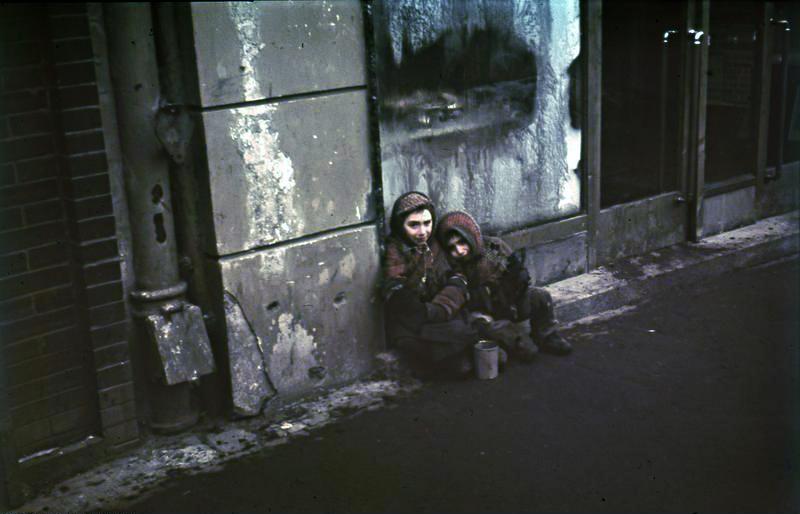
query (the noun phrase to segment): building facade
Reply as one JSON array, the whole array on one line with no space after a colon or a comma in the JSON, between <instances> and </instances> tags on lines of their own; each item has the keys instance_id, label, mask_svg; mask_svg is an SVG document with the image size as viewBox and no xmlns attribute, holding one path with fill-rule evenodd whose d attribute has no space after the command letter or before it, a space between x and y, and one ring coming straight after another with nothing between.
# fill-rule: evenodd
<instances>
[{"instance_id":1,"label":"building facade","mask_svg":"<svg viewBox=\"0 0 800 514\"><path fill-rule=\"evenodd\" d=\"M372 370L374 356L384 349L381 301L377 293L386 220L395 197L412 188L430 193L441 210L468 209L485 228L526 251L526 261L539 285L581 274L619 258L692 241L797 208L800 167L800 47L794 27L799 8L789 2L666 1L662 2L389 0L320 2L79 4L3 4L0 209L1 471L0 505L17 505L44 483L135 446L152 433L183 431L205 416L254 416L273 405L358 379Z\"/></svg>"}]
</instances>

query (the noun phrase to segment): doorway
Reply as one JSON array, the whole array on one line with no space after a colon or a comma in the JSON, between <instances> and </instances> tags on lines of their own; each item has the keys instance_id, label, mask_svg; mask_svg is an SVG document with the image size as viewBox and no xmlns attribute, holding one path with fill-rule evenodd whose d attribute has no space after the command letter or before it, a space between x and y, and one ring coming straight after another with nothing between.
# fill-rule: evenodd
<instances>
[{"instance_id":1,"label":"doorway","mask_svg":"<svg viewBox=\"0 0 800 514\"><path fill-rule=\"evenodd\" d=\"M634 1L602 2L602 98L600 200L599 232L597 254L599 263L669 245L686 240L690 216L689 183L692 154L689 150L695 119L692 102L697 86L698 51L691 47L695 33L690 27L690 17L696 2L667 0L647 2Z\"/></svg>"}]
</instances>

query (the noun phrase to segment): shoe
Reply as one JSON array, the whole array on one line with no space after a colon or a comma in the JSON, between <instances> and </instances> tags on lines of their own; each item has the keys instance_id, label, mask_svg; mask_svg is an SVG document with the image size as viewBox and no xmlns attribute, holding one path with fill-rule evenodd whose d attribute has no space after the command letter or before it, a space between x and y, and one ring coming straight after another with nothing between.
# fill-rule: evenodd
<instances>
[{"instance_id":1,"label":"shoe","mask_svg":"<svg viewBox=\"0 0 800 514\"><path fill-rule=\"evenodd\" d=\"M515 356L520 360L524 362L533 362L536 358L539 352L539 348L537 346L529 336L523 336L518 338L515 345Z\"/></svg>"},{"instance_id":2,"label":"shoe","mask_svg":"<svg viewBox=\"0 0 800 514\"><path fill-rule=\"evenodd\" d=\"M552 354L561 356L566 355L572 352L572 345L564 339L558 332L553 332L545 337L540 346L542 351Z\"/></svg>"}]
</instances>

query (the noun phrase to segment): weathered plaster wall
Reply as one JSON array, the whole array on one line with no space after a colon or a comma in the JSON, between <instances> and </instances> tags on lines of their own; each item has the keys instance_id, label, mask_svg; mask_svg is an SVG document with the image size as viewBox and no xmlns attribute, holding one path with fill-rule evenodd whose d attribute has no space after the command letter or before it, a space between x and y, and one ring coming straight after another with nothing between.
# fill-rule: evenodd
<instances>
[{"instance_id":1,"label":"weathered plaster wall","mask_svg":"<svg viewBox=\"0 0 800 514\"><path fill-rule=\"evenodd\" d=\"M190 6L197 79L192 95L199 108L205 147L203 167L206 202L208 266L216 284L214 311L225 328L216 332L228 361L227 371L234 413L253 416L273 395L298 396L318 387L353 380L368 370L372 357L383 345L382 320L375 296L379 257L373 177L369 155L364 29L360 2L352 1L195 3Z\"/></svg>"},{"instance_id":2,"label":"weathered plaster wall","mask_svg":"<svg viewBox=\"0 0 800 514\"><path fill-rule=\"evenodd\" d=\"M215 248L206 249L210 253L220 255L257 247L374 219L373 187L368 154L367 94L361 90L351 92L208 112L203 115L208 150L213 218L217 235Z\"/></svg>"},{"instance_id":3,"label":"weathered plaster wall","mask_svg":"<svg viewBox=\"0 0 800 514\"><path fill-rule=\"evenodd\" d=\"M377 250L377 229L372 226L351 229L233 258L222 258L220 265L225 291L238 301L244 315L250 323L266 365L266 372L278 394L293 395L304 392L311 385L325 385L353 380L369 368L371 357L381 349L381 319L377 312L376 282L379 276L379 256Z\"/></svg>"},{"instance_id":4,"label":"weathered plaster wall","mask_svg":"<svg viewBox=\"0 0 800 514\"><path fill-rule=\"evenodd\" d=\"M198 60L198 103L204 106L221 105L352 86L363 85L366 81L363 22L359 1L302 1L193 3L192 16Z\"/></svg>"}]
</instances>

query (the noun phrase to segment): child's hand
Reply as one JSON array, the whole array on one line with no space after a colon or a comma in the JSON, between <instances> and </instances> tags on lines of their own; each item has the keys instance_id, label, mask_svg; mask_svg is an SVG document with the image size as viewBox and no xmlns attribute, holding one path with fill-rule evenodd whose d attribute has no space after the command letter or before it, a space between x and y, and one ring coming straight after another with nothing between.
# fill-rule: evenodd
<instances>
[{"instance_id":1,"label":"child's hand","mask_svg":"<svg viewBox=\"0 0 800 514\"><path fill-rule=\"evenodd\" d=\"M470 322L472 323L491 324L494 320L490 315L483 313L478 312L474 312L470 314Z\"/></svg>"}]
</instances>

